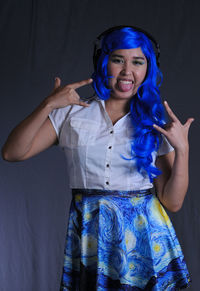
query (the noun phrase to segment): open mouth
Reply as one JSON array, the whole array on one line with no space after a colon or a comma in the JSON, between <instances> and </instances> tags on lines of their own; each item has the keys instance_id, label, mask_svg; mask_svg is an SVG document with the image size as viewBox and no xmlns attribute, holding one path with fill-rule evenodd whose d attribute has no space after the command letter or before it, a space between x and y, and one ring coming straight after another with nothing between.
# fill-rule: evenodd
<instances>
[{"instance_id":1,"label":"open mouth","mask_svg":"<svg viewBox=\"0 0 200 291\"><path fill-rule=\"evenodd\" d=\"M123 81L123 79L119 79L117 82L118 87L120 91L124 92L128 92L128 91L132 90L134 82L131 80L124 79Z\"/></svg>"}]
</instances>

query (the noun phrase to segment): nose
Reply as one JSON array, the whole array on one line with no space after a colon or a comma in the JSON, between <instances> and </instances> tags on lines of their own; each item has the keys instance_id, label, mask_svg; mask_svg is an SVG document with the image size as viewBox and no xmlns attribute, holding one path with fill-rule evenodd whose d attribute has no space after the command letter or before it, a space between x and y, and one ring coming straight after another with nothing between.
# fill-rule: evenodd
<instances>
[{"instance_id":1,"label":"nose","mask_svg":"<svg viewBox=\"0 0 200 291\"><path fill-rule=\"evenodd\" d=\"M125 62L123 65L121 73L123 75L130 75L131 73L131 64L129 62Z\"/></svg>"}]
</instances>

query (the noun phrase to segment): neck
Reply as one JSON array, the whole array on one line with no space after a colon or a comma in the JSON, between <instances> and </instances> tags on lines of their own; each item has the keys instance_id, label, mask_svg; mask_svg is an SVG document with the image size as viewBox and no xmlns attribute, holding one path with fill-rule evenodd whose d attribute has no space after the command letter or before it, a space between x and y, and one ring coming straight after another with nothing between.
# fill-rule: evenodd
<instances>
[{"instance_id":1,"label":"neck","mask_svg":"<svg viewBox=\"0 0 200 291\"><path fill-rule=\"evenodd\" d=\"M105 106L107 111L110 111L123 114L127 114L129 112L130 108L130 100L118 100L110 98L109 99L105 101Z\"/></svg>"}]
</instances>

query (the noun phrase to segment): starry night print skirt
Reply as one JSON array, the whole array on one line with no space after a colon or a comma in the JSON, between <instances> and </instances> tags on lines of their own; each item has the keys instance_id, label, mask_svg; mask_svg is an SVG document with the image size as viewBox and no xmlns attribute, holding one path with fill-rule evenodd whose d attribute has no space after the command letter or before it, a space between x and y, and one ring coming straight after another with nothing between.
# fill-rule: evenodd
<instances>
[{"instance_id":1,"label":"starry night print skirt","mask_svg":"<svg viewBox=\"0 0 200 291\"><path fill-rule=\"evenodd\" d=\"M172 290L177 290L186 288L190 282L190 278L181 248L174 229L170 220L167 214L157 198L150 190L132 191L120 191L89 189L72 189L72 199L70 209L68 227L65 247L64 264L60 291L72 290L91 291L96 290L100 291L107 290L111 291L120 290L151 290L155 291Z\"/></svg>"}]
</instances>

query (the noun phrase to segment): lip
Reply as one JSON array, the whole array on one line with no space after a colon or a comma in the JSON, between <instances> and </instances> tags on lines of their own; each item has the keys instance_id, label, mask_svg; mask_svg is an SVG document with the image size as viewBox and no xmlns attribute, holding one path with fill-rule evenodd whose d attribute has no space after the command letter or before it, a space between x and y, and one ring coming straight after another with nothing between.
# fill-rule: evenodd
<instances>
[{"instance_id":1,"label":"lip","mask_svg":"<svg viewBox=\"0 0 200 291\"><path fill-rule=\"evenodd\" d=\"M119 78L121 79L117 79L117 82L123 81L121 82L125 81L134 83L135 82L131 79L125 79Z\"/></svg>"},{"instance_id":2,"label":"lip","mask_svg":"<svg viewBox=\"0 0 200 291\"><path fill-rule=\"evenodd\" d=\"M132 79L126 78L118 78L117 81L116 86L117 90L118 90L124 94L125 92L127 95L128 91L129 93L133 90L134 86L134 81Z\"/></svg>"}]
</instances>

